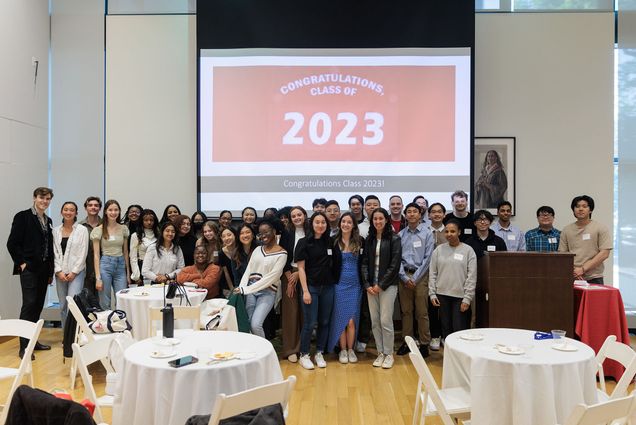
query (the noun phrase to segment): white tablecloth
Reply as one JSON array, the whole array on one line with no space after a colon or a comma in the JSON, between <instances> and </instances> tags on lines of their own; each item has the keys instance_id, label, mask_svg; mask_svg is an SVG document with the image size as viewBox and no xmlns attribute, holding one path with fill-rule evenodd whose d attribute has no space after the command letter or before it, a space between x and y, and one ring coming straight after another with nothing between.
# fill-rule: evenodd
<instances>
[{"instance_id":1,"label":"white tablecloth","mask_svg":"<svg viewBox=\"0 0 636 425\"><path fill-rule=\"evenodd\" d=\"M121 293L121 291L116 294L118 309L124 310L127 314L127 318L132 327L132 335L137 340L142 340L148 338L148 325L149 307L164 307L164 291L168 288L165 286L147 286L130 288L127 293ZM187 288L187 294L193 307L201 304L207 295L207 290L196 290L192 288ZM172 306L187 305L186 300L176 296L173 300L166 300L174 305ZM191 327L190 321L175 321L175 328L184 327ZM140 295L145 292L149 295Z\"/></svg>"},{"instance_id":2,"label":"white tablecloth","mask_svg":"<svg viewBox=\"0 0 636 425\"><path fill-rule=\"evenodd\" d=\"M211 414L214 400L219 393L231 394L282 380L282 374L277 356L271 343L265 339L254 335L227 331L184 331L176 331L174 336L182 341L176 347L177 355L167 359L155 359L150 357L150 353L157 349L152 338L135 343L126 350L122 378L113 409L113 425L183 425L190 416L197 414ZM253 357L241 360L237 359L206 366L207 359L199 359L198 363L178 368L169 367L168 361L188 355L197 356L197 347L210 347L212 354L219 352L229 352L244 353Z\"/></svg>"},{"instance_id":3,"label":"white tablecloth","mask_svg":"<svg viewBox=\"0 0 636 425\"><path fill-rule=\"evenodd\" d=\"M554 340L534 340L534 331L492 328L455 332L445 339L443 370L443 387L470 386L472 407L471 420L472 425L552 425L556 423L563 423L578 403L593 403L597 402L594 357L594 351L585 344L568 338L568 343L579 349L573 352L564 352L553 349ZM503 354L495 348L496 344L521 347L526 354L516 355ZM468 332L481 334L485 337L479 341L463 340L460 336Z\"/></svg>"}]
</instances>

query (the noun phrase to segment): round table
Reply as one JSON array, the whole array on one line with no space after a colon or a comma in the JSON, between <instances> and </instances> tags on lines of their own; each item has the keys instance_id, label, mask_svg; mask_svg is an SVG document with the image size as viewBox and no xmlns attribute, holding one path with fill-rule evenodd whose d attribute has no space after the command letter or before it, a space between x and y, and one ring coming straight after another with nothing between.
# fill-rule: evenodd
<instances>
[{"instance_id":1,"label":"round table","mask_svg":"<svg viewBox=\"0 0 636 425\"><path fill-rule=\"evenodd\" d=\"M132 327L132 334L135 340L142 340L149 337L148 330L148 325L149 307L164 307L164 293L167 289L167 286L161 286L146 286L130 288L123 294L120 290L116 295L117 301L117 308L126 312L128 320ZM197 306L201 304L207 295L207 290L201 289L187 288L187 294L192 306ZM175 297L174 299L165 301L174 304L172 306L187 305L186 301L180 297ZM178 321L175 321L175 328L186 327L191 327L190 321Z\"/></svg>"},{"instance_id":2,"label":"round table","mask_svg":"<svg viewBox=\"0 0 636 425\"><path fill-rule=\"evenodd\" d=\"M132 345L125 351L124 362L118 395L115 397L113 409L113 425L183 425L190 416L197 414L210 414L216 397L219 393L232 394L269 383L279 382L283 379L277 355L271 343L265 339L254 335L227 331L175 331L175 337L181 341L175 348L177 353L171 358L155 359L150 356L153 351L157 350L156 340L152 338L140 341ZM212 354L219 352L237 352L241 358L208 365L208 359L199 359L198 363L175 369L167 364L170 360L189 355L198 356L198 352L202 347Z\"/></svg>"},{"instance_id":3,"label":"round table","mask_svg":"<svg viewBox=\"0 0 636 425\"><path fill-rule=\"evenodd\" d=\"M444 340L443 387L465 386L471 389L471 424L476 425L534 425L563 423L578 403L594 404L597 400L596 389L594 351L582 342L567 338L568 346L576 348L576 351L559 351L552 347L558 342L552 339L534 340L534 331L527 330L490 328L461 331L451 334ZM515 355L502 353L500 349L506 352L506 347L518 348L524 353ZM481 340L468 340L463 338L477 339L481 336Z\"/></svg>"}]
</instances>

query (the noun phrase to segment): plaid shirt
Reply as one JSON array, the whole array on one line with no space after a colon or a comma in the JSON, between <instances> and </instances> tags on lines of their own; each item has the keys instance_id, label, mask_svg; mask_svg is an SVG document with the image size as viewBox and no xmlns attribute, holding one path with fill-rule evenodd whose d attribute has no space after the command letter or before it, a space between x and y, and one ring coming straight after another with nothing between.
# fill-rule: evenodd
<instances>
[{"instance_id":1,"label":"plaid shirt","mask_svg":"<svg viewBox=\"0 0 636 425\"><path fill-rule=\"evenodd\" d=\"M525 234L526 244L526 251L555 252L558 250L560 239L560 231L554 228L547 232L542 231L538 226L537 228L530 230Z\"/></svg>"}]
</instances>

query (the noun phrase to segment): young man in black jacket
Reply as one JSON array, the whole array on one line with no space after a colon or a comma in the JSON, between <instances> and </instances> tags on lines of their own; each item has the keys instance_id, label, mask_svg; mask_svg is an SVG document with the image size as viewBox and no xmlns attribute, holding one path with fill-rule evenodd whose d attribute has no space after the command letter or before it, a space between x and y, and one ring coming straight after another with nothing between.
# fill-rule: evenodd
<instances>
[{"instance_id":1,"label":"young man in black jacket","mask_svg":"<svg viewBox=\"0 0 636 425\"><path fill-rule=\"evenodd\" d=\"M51 189L44 187L39 187L33 191L33 207L17 213L14 217L10 233L7 243L7 247L14 264L13 275L19 275L22 289L22 305L20 315L20 319L36 322L40 317L46 296L47 286L51 283L54 269L54 260L52 226L52 221L45 213L50 204L53 194ZM29 340L20 338L20 348L19 354L22 358ZM35 347L36 350L50 350L51 347L38 342Z\"/></svg>"}]
</instances>

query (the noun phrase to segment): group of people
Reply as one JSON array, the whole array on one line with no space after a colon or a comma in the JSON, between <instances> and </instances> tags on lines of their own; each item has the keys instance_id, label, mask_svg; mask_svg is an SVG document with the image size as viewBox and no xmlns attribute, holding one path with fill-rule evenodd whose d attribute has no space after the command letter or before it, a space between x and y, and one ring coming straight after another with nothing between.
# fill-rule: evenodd
<instances>
[{"instance_id":1,"label":"group of people","mask_svg":"<svg viewBox=\"0 0 636 425\"><path fill-rule=\"evenodd\" d=\"M54 192L47 187L34 190L32 207L15 215L7 245L22 285L23 302L20 318L36 322L42 310L47 286L54 276L64 323L67 314L66 297L86 288L98 294L102 308L111 309L112 294L132 284L192 282L208 290L207 298L226 297L233 293L243 294L252 332L262 337L271 336L266 322L276 305L281 314L282 355L308 369L327 366L323 353L337 352L340 363L355 363L373 334L378 354L372 366L390 369L394 362L394 304L398 297L402 322L402 337L414 336L424 357L439 349L445 335L469 327L477 277L477 261L485 252L508 250L562 251L575 252L573 278L602 284L603 264L613 246L607 228L590 218L595 202L588 195L574 198L571 207L577 220L560 231L553 227L554 209L544 205L537 210L538 227L524 233L511 224L512 206L508 201L499 202L497 222L489 211L468 212L468 194L458 190L451 195L453 210L447 214L443 203L429 204L421 195L405 206L399 194L390 197L388 210L381 207L380 199L374 195L349 197L348 211L342 213L337 200L314 199L311 217L302 206L266 209L261 219L254 208L246 207L236 225L230 211L222 211L217 221L209 220L201 210L187 217L176 205L167 205L160 220L154 211L131 204L122 216L119 202L92 197L83 202L87 217L78 223L78 207L73 201L64 202L61 209L62 223L54 228L46 212ZM310 357L313 329L316 333L315 355ZM398 356L409 352L405 342L397 350ZM39 343L35 349L51 348ZM27 344L22 341L20 356Z\"/></svg>"}]
</instances>

